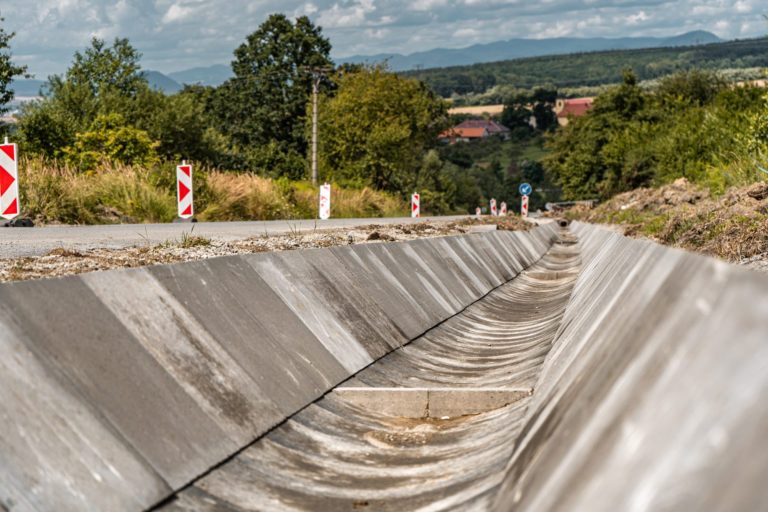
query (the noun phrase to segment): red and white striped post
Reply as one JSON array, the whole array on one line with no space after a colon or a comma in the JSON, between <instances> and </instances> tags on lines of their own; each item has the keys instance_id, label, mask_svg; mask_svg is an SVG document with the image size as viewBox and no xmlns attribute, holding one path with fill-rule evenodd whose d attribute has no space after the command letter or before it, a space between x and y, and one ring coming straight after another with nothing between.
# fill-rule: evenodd
<instances>
[{"instance_id":1,"label":"red and white striped post","mask_svg":"<svg viewBox=\"0 0 768 512\"><path fill-rule=\"evenodd\" d=\"M523 217L527 217L528 215L528 202L529 196L527 195L522 195L521 204L521 216Z\"/></svg>"},{"instance_id":2,"label":"red and white striped post","mask_svg":"<svg viewBox=\"0 0 768 512\"><path fill-rule=\"evenodd\" d=\"M416 218L420 217L420 198L418 193L413 193L411 199L412 199L411 204L411 214L412 218Z\"/></svg>"},{"instance_id":3,"label":"red and white striped post","mask_svg":"<svg viewBox=\"0 0 768 512\"><path fill-rule=\"evenodd\" d=\"M479 207L477 207L475 211L475 214L478 218L481 214L481 208Z\"/></svg>"},{"instance_id":4,"label":"red and white striped post","mask_svg":"<svg viewBox=\"0 0 768 512\"><path fill-rule=\"evenodd\" d=\"M492 198L490 201L490 212L492 216L496 216L497 214L497 207L496 200Z\"/></svg>"},{"instance_id":5,"label":"red and white striped post","mask_svg":"<svg viewBox=\"0 0 768 512\"><path fill-rule=\"evenodd\" d=\"M18 172L17 160L18 154L16 143L9 143L6 136L4 143L0 147L0 216L6 219L12 219L18 216L20 209L19 205Z\"/></svg>"},{"instance_id":6,"label":"red and white striped post","mask_svg":"<svg viewBox=\"0 0 768 512\"><path fill-rule=\"evenodd\" d=\"M500 205L499 215L502 216L506 216L507 212L507 206L506 202L502 202Z\"/></svg>"},{"instance_id":7,"label":"red and white striped post","mask_svg":"<svg viewBox=\"0 0 768 512\"><path fill-rule=\"evenodd\" d=\"M331 208L331 187L329 183L325 183L320 186L319 195L319 218L322 220L326 220L330 218Z\"/></svg>"},{"instance_id":8,"label":"red and white striped post","mask_svg":"<svg viewBox=\"0 0 768 512\"><path fill-rule=\"evenodd\" d=\"M185 219L193 217L192 166L183 161L182 164L176 167L177 188L178 216Z\"/></svg>"}]
</instances>

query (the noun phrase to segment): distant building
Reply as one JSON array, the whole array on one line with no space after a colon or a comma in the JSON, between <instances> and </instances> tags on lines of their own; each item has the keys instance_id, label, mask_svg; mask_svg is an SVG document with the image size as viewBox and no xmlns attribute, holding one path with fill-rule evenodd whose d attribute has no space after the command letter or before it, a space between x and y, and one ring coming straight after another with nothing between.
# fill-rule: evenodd
<instances>
[{"instance_id":1,"label":"distant building","mask_svg":"<svg viewBox=\"0 0 768 512\"><path fill-rule=\"evenodd\" d=\"M557 98L555 106L553 110L560 126L565 126L568 122L568 115L580 116L586 113L586 111L592 107L593 98L579 98L571 99Z\"/></svg>"},{"instance_id":2,"label":"distant building","mask_svg":"<svg viewBox=\"0 0 768 512\"><path fill-rule=\"evenodd\" d=\"M510 132L509 128L499 124L492 120L478 119L469 119L444 132L439 136L442 141L451 144L460 141L466 141L478 139L489 136L496 135L508 140Z\"/></svg>"}]
</instances>

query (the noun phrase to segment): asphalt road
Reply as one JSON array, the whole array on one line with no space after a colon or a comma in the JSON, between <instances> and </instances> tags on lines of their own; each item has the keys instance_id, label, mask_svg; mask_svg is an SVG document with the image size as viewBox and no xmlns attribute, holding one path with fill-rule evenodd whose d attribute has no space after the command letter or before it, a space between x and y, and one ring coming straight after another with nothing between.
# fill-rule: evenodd
<instances>
[{"instance_id":1,"label":"asphalt road","mask_svg":"<svg viewBox=\"0 0 768 512\"><path fill-rule=\"evenodd\" d=\"M81 251L98 248L117 249L137 245L180 241L183 235L191 232L195 235L223 241L239 240L255 236L283 234L292 232L305 233L315 230L335 229L339 228L346 229L364 225L377 224L409 223L424 221L450 221L464 218L468 216L442 216L444 217L347 219L270 221L139 224L75 226L63 225L28 228L0 228L0 259L14 258L41 255L57 248L63 248Z\"/></svg>"}]
</instances>

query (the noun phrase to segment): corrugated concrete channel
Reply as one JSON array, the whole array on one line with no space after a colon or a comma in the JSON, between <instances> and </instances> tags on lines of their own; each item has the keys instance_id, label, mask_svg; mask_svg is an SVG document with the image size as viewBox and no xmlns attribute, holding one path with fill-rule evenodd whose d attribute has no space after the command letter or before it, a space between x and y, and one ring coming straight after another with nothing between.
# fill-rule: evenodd
<instances>
[{"instance_id":1,"label":"corrugated concrete channel","mask_svg":"<svg viewBox=\"0 0 768 512\"><path fill-rule=\"evenodd\" d=\"M590 225L575 224L565 231L550 223L527 233L492 232L429 240L238 257L0 286L0 405L0 511L75 510L489 510L562 511L671 510L768 511L768 292L766 276L707 258L623 237Z\"/></svg>"},{"instance_id":2,"label":"corrugated concrete channel","mask_svg":"<svg viewBox=\"0 0 768 512\"><path fill-rule=\"evenodd\" d=\"M0 285L0 452L0 511L142 510L155 506L373 362L459 312L540 259L550 246L557 229L552 224L526 232L492 232L391 244L375 244L219 258L210 260Z\"/></svg>"},{"instance_id":3,"label":"corrugated concrete channel","mask_svg":"<svg viewBox=\"0 0 768 512\"><path fill-rule=\"evenodd\" d=\"M522 421L544 361L559 326L581 261L570 236L566 231L541 260L460 313L437 326L408 345L377 361L322 399L303 410L268 435L180 493L163 511L238 510L402 510L430 509L487 510L523 425Z\"/></svg>"}]
</instances>

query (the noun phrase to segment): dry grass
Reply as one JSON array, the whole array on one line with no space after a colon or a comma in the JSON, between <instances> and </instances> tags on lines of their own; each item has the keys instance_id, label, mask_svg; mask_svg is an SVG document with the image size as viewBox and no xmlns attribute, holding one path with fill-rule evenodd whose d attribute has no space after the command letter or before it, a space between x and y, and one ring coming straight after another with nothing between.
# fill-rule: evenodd
<instances>
[{"instance_id":1,"label":"dry grass","mask_svg":"<svg viewBox=\"0 0 768 512\"><path fill-rule=\"evenodd\" d=\"M741 188L733 187L717 199L710 198L709 190L693 185L683 178L657 189L644 188L621 194L592 210L571 210L566 216L592 222L619 224L626 235L650 238L661 243L718 257L733 262L741 261L768 253L768 184L761 181Z\"/></svg>"},{"instance_id":2,"label":"dry grass","mask_svg":"<svg viewBox=\"0 0 768 512\"><path fill-rule=\"evenodd\" d=\"M169 164L146 168L105 163L97 172L82 173L62 163L36 158L21 160L19 167L22 215L33 219L36 224L58 223L77 224L139 223L146 222L170 222L176 215L176 195L174 166ZM264 220L316 218L318 189L305 183L270 179L251 173L234 174L195 167L195 213L200 221ZM393 196L367 188L360 190L341 189L334 186L332 192L332 217L386 217L408 215L407 204Z\"/></svg>"},{"instance_id":3,"label":"dry grass","mask_svg":"<svg viewBox=\"0 0 768 512\"><path fill-rule=\"evenodd\" d=\"M281 191L276 181L250 173L242 174L223 173L215 171L208 174L207 183L209 197L204 208L198 210L200 219L207 221L266 220L294 218L296 213L295 208Z\"/></svg>"}]
</instances>

